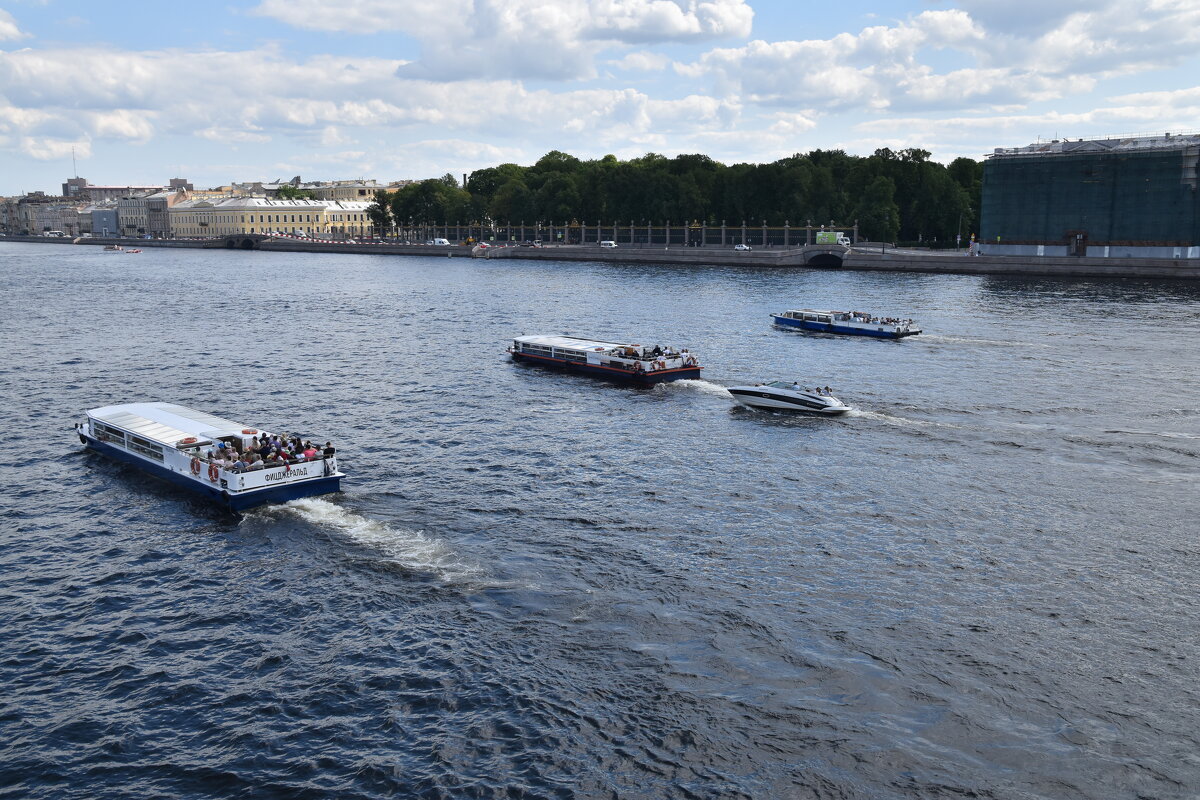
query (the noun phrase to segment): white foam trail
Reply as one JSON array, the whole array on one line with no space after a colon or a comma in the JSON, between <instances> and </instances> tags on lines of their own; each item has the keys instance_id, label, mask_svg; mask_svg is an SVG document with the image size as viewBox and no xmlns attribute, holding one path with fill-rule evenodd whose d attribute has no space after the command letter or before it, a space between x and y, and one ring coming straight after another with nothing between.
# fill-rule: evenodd
<instances>
[{"instance_id":1,"label":"white foam trail","mask_svg":"<svg viewBox=\"0 0 1200 800\"><path fill-rule=\"evenodd\" d=\"M1106 430L1105 433L1123 434L1173 439L1195 440L1200 439L1200 435L1180 432L1158 431L1124 430L1122 429L1115 429L1111 430Z\"/></svg>"},{"instance_id":2,"label":"white foam trail","mask_svg":"<svg viewBox=\"0 0 1200 800\"><path fill-rule=\"evenodd\" d=\"M724 386L701 379L684 379L675 381L665 382L657 385L665 390L682 389L728 398L733 397Z\"/></svg>"},{"instance_id":3,"label":"white foam trail","mask_svg":"<svg viewBox=\"0 0 1200 800\"><path fill-rule=\"evenodd\" d=\"M982 338L950 336L931 334L921 334L920 336L914 337L910 340L940 343L954 343L984 345L991 345L1025 347L1049 347L1043 343L1003 340L995 340Z\"/></svg>"},{"instance_id":4,"label":"white foam trail","mask_svg":"<svg viewBox=\"0 0 1200 800\"><path fill-rule=\"evenodd\" d=\"M303 498L273 507L296 515L314 524L333 529L354 542L381 554L385 560L411 570L432 573L445 580L454 582L475 579L481 576L482 570L462 563L445 543L425 536L422 532L395 528L387 524L357 514L327 500L316 498Z\"/></svg>"},{"instance_id":5,"label":"white foam trail","mask_svg":"<svg viewBox=\"0 0 1200 800\"><path fill-rule=\"evenodd\" d=\"M895 425L906 426L955 427L960 427L951 424L905 418L880 412L868 411L852 407L844 416L871 419Z\"/></svg>"}]
</instances>

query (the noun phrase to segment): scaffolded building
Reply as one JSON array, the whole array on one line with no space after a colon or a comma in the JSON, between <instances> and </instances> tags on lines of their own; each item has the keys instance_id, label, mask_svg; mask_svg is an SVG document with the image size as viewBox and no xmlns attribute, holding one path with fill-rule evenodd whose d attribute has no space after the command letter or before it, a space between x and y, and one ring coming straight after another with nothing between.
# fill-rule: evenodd
<instances>
[{"instance_id":1,"label":"scaffolded building","mask_svg":"<svg viewBox=\"0 0 1200 800\"><path fill-rule=\"evenodd\" d=\"M1200 162L1200 133L1167 135L1082 140L1062 139L1015 148L998 148L984 161L980 247L986 254L1162 258L1200 258L1200 198L1196 189Z\"/></svg>"}]
</instances>

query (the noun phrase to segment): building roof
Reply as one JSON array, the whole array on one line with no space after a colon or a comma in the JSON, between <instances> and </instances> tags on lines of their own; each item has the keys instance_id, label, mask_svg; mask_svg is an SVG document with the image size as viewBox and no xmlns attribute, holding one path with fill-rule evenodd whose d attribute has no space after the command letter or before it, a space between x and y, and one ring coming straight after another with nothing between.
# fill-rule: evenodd
<instances>
[{"instance_id":1,"label":"building roof","mask_svg":"<svg viewBox=\"0 0 1200 800\"><path fill-rule=\"evenodd\" d=\"M364 210L373 203L361 201L348 201L297 199L283 199L259 197L225 197L221 198L197 198L177 203L171 210L178 211L200 208L212 208L224 210L246 209L251 210L284 210L288 209L315 210L331 208L353 211Z\"/></svg>"},{"instance_id":2,"label":"building roof","mask_svg":"<svg viewBox=\"0 0 1200 800\"><path fill-rule=\"evenodd\" d=\"M1039 142L1022 147L1010 148L996 148L988 158L998 158L1018 156L1043 156L1154 150L1173 150L1200 146L1200 133L1189 132L1181 134L1134 135L1121 137L1108 137L1096 139L1056 139L1046 142Z\"/></svg>"}]
</instances>

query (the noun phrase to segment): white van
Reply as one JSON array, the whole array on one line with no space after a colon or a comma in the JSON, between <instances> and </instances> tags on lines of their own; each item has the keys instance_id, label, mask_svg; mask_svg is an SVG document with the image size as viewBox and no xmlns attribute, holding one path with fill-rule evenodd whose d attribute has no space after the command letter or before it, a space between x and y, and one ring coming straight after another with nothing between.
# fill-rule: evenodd
<instances>
[{"instance_id":1,"label":"white van","mask_svg":"<svg viewBox=\"0 0 1200 800\"><path fill-rule=\"evenodd\" d=\"M615 241L608 240L598 242L601 248L617 248Z\"/></svg>"}]
</instances>

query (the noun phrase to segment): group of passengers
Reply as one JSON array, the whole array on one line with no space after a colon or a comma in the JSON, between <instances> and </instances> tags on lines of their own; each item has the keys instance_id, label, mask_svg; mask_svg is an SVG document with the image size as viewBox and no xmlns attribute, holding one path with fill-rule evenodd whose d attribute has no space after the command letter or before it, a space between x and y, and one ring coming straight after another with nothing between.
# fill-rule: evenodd
<instances>
[{"instance_id":1,"label":"group of passengers","mask_svg":"<svg viewBox=\"0 0 1200 800\"><path fill-rule=\"evenodd\" d=\"M827 397L833 397L832 390L829 386L821 387L819 386L811 390L803 387L798 382L794 382L789 388L793 391L798 392L810 392L817 395Z\"/></svg>"},{"instance_id":2,"label":"group of passengers","mask_svg":"<svg viewBox=\"0 0 1200 800\"><path fill-rule=\"evenodd\" d=\"M668 362L678 359L683 360L685 366L694 366L697 362L696 358L685 348L679 350L671 346L664 348L658 344L651 349L628 346L616 347L616 354L626 358L635 359L634 370L645 369L649 371L668 368ZM652 363L648 366L643 366L640 362L649 359Z\"/></svg>"},{"instance_id":3,"label":"group of passengers","mask_svg":"<svg viewBox=\"0 0 1200 800\"><path fill-rule=\"evenodd\" d=\"M332 457L336 450L328 441L321 450L309 440L303 440L299 437L289 437L286 433L281 435L269 435L264 432L261 437L254 436L243 452L239 452L234 444L220 441L206 453L209 462L234 472L247 472Z\"/></svg>"},{"instance_id":4,"label":"group of passengers","mask_svg":"<svg viewBox=\"0 0 1200 800\"><path fill-rule=\"evenodd\" d=\"M912 319L905 319L889 317L874 317L864 312L850 311L849 315L853 321L865 324L880 324L906 327L912 324Z\"/></svg>"}]
</instances>

